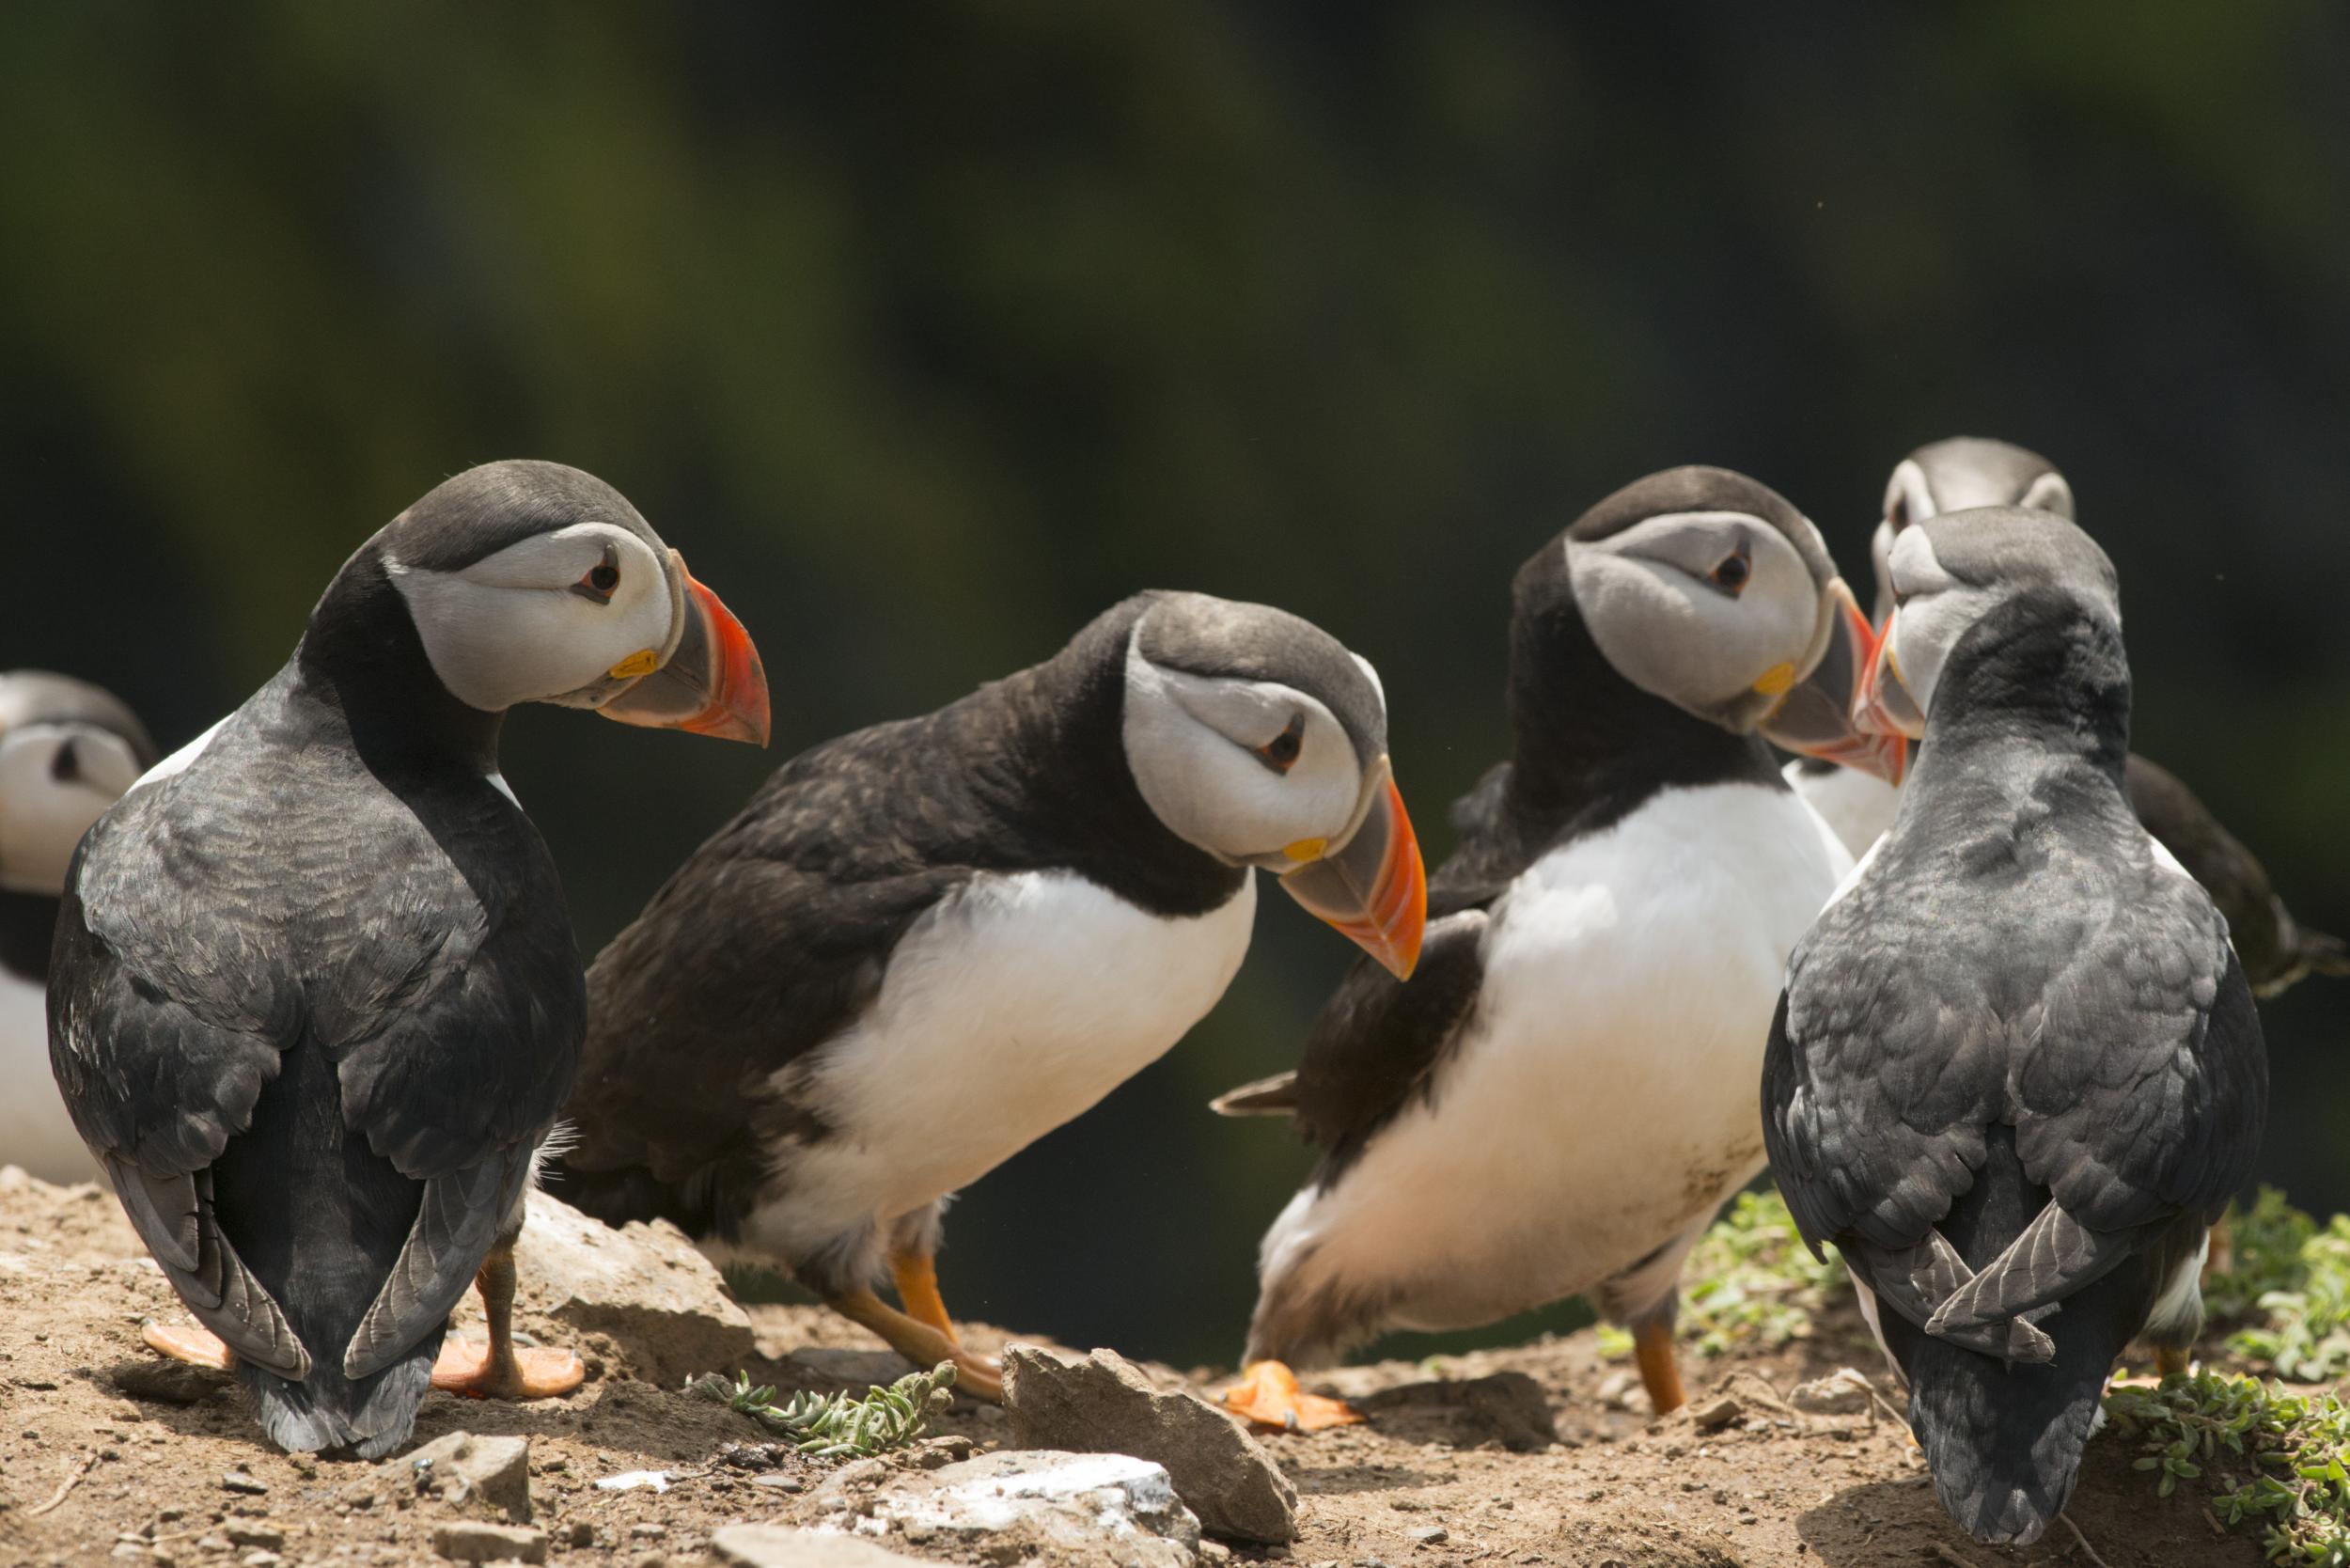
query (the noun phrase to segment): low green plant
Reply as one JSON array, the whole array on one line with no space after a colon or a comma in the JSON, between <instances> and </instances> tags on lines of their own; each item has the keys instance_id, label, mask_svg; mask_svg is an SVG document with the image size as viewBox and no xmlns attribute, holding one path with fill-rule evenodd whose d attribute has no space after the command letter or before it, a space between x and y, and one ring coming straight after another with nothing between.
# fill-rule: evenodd
<instances>
[{"instance_id":1,"label":"low green plant","mask_svg":"<svg viewBox=\"0 0 2350 1568\"><path fill-rule=\"evenodd\" d=\"M885 1388L874 1385L861 1400L841 1393L823 1397L804 1389L778 1406L774 1387L753 1387L742 1372L732 1384L715 1372L685 1380L684 1390L748 1416L769 1430L794 1440L799 1451L817 1457L868 1457L906 1446L921 1435L932 1417L948 1407L957 1369L951 1362L942 1362L929 1372L911 1373Z\"/></svg>"},{"instance_id":2,"label":"low green plant","mask_svg":"<svg viewBox=\"0 0 2350 1568\"><path fill-rule=\"evenodd\" d=\"M2268 1561L2321 1568L2350 1568L2350 1408L2331 1392L2301 1393L2247 1377L2208 1372L2169 1377L2157 1388L2116 1387L2105 1402L2116 1435L2139 1447L2133 1467L2157 1477L2157 1493L2168 1497L2183 1480L2203 1480L2213 1515L2231 1527L2248 1524L2259 1529Z\"/></svg>"},{"instance_id":3,"label":"low green plant","mask_svg":"<svg viewBox=\"0 0 2350 1568\"><path fill-rule=\"evenodd\" d=\"M2232 1325L2225 1340L2229 1350L2292 1381L2309 1383L2336 1380L2350 1374L2350 1215L2338 1215L2323 1224L2286 1203L2281 1193L2264 1186L2250 1209L2232 1213L2229 1266L2216 1271L2204 1282L2205 1309L2217 1325Z\"/></svg>"},{"instance_id":4,"label":"low green plant","mask_svg":"<svg viewBox=\"0 0 2350 1568\"><path fill-rule=\"evenodd\" d=\"M1813 1333L1813 1314L1850 1286L1846 1270L1832 1250L1825 1262L1810 1256L1780 1195L1772 1189L1738 1194L1728 1212L1700 1239L1683 1272L1682 1332L1700 1355L1710 1357L1747 1348L1772 1349ZM1632 1351L1632 1336L1612 1325L1601 1326L1598 1344L1603 1355L1620 1358Z\"/></svg>"}]
</instances>

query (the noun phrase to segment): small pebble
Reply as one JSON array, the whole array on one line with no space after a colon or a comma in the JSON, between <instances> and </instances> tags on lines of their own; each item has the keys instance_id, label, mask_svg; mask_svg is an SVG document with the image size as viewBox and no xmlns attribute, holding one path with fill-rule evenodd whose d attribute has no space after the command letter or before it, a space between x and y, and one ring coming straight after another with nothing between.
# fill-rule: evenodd
<instances>
[{"instance_id":1,"label":"small pebble","mask_svg":"<svg viewBox=\"0 0 2350 1568\"><path fill-rule=\"evenodd\" d=\"M1430 1525L1416 1528L1406 1532L1408 1539L1420 1545L1435 1545L1449 1542L1449 1531L1441 1525Z\"/></svg>"},{"instance_id":2,"label":"small pebble","mask_svg":"<svg viewBox=\"0 0 2350 1568\"><path fill-rule=\"evenodd\" d=\"M284 1531L270 1524L237 1518L226 1524L225 1532L233 1544L274 1550L283 1547L285 1542Z\"/></svg>"},{"instance_id":3,"label":"small pebble","mask_svg":"<svg viewBox=\"0 0 2350 1568\"><path fill-rule=\"evenodd\" d=\"M223 1476L221 1483L226 1490L251 1495L264 1495L269 1489L266 1484L243 1469L232 1469Z\"/></svg>"},{"instance_id":4,"label":"small pebble","mask_svg":"<svg viewBox=\"0 0 2350 1568\"><path fill-rule=\"evenodd\" d=\"M655 1540L665 1538L667 1533L666 1527L656 1523L647 1522L640 1522L631 1526L630 1532L632 1538L645 1540Z\"/></svg>"}]
</instances>

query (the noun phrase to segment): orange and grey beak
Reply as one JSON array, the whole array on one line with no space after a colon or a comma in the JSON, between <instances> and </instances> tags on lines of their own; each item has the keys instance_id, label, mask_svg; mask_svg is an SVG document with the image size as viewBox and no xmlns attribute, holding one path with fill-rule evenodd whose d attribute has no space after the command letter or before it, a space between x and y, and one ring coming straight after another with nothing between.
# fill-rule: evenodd
<instances>
[{"instance_id":1,"label":"orange and grey beak","mask_svg":"<svg viewBox=\"0 0 2350 1568\"><path fill-rule=\"evenodd\" d=\"M1839 578L1829 585L1833 621L1826 649L1808 678L1791 684L1760 729L1767 740L1789 750L1829 760L1898 785L1906 767L1906 743L1900 735L1865 731L1856 724L1857 695L1877 655L1877 638L1848 587Z\"/></svg>"},{"instance_id":2,"label":"orange and grey beak","mask_svg":"<svg viewBox=\"0 0 2350 1568\"><path fill-rule=\"evenodd\" d=\"M761 661L746 630L716 595L687 572L682 557L671 552L682 585L682 635L671 655L600 708L604 716L631 725L678 729L699 734L765 745L770 732L769 693Z\"/></svg>"},{"instance_id":3,"label":"orange and grey beak","mask_svg":"<svg viewBox=\"0 0 2350 1568\"><path fill-rule=\"evenodd\" d=\"M1901 738L1923 739L1926 716L1903 680L1893 650L1893 633L1899 611L1888 619L1886 627L1853 699L1852 715L1856 729L1866 733L1890 737L1899 745Z\"/></svg>"},{"instance_id":4,"label":"orange and grey beak","mask_svg":"<svg viewBox=\"0 0 2350 1568\"><path fill-rule=\"evenodd\" d=\"M1286 853L1304 863L1279 877L1280 886L1307 910L1358 945L1399 979L1409 979L1420 951L1426 916L1425 869L1410 820L1383 757L1362 822L1341 849L1324 854L1320 843L1294 845Z\"/></svg>"}]
</instances>

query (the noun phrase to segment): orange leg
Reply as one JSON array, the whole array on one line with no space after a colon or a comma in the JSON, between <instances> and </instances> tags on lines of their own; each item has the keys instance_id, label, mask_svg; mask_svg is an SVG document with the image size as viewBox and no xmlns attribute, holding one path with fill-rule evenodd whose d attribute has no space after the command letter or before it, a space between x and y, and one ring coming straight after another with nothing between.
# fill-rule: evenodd
<instances>
[{"instance_id":1,"label":"orange leg","mask_svg":"<svg viewBox=\"0 0 2350 1568\"><path fill-rule=\"evenodd\" d=\"M2154 1356L2157 1377L2167 1377L2173 1374L2186 1375L2191 1371L2191 1355L2189 1350L2155 1346Z\"/></svg>"},{"instance_id":2,"label":"orange leg","mask_svg":"<svg viewBox=\"0 0 2350 1568\"><path fill-rule=\"evenodd\" d=\"M1221 1403L1230 1413L1263 1426L1295 1432L1308 1433L1366 1421L1365 1415L1342 1401L1303 1392L1294 1372L1281 1360L1261 1360L1244 1369L1243 1381L1221 1394Z\"/></svg>"},{"instance_id":3,"label":"orange leg","mask_svg":"<svg viewBox=\"0 0 2350 1568\"><path fill-rule=\"evenodd\" d=\"M894 1253L890 1261L896 1287L906 1314L917 1322L937 1330L959 1347L960 1341L939 1291L933 1257L919 1252Z\"/></svg>"},{"instance_id":4,"label":"orange leg","mask_svg":"<svg viewBox=\"0 0 2350 1568\"><path fill-rule=\"evenodd\" d=\"M169 1357L195 1365L225 1372L234 1370L235 1355L211 1331L200 1326L167 1325L150 1321L142 1327L142 1338L149 1346Z\"/></svg>"},{"instance_id":5,"label":"orange leg","mask_svg":"<svg viewBox=\"0 0 2350 1568\"><path fill-rule=\"evenodd\" d=\"M1681 1407L1686 1401L1674 1352L1672 1325L1669 1315L1642 1320L1633 1326L1637 1365L1655 1415L1662 1416Z\"/></svg>"},{"instance_id":6,"label":"orange leg","mask_svg":"<svg viewBox=\"0 0 2350 1568\"><path fill-rule=\"evenodd\" d=\"M2232 1239L2228 1216L2224 1215L2218 1222L2209 1228L2209 1245L2201 1277L2206 1283L2214 1274L2229 1274L2233 1270Z\"/></svg>"},{"instance_id":7,"label":"orange leg","mask_svg":"<svg viewBox=\"0 0 2350 1568\"><path fill-rule=\"evenodd\" d=\"M578 1356L569 1350L516 1346L511 1340L511 1307L516 1278L511 1247L494 1251L484 1262L476 1279L488 1320L488 1345L452 1339L445 1343L432 1370L431 1387L471 1397L518 1400L555 1397L570 1393L585 1381L585 1369Z\"/></svg>"},{"instance_id":8,"label":"orange leg","mask_svg":"<svg viewBox=\"0 0 2350 1568\"><path fill-rule=\"evenodd\" d=\"M957 1388L979 1400L1002 1403L1001 1371L991 1359L964 1351L949 1332L889 1307L870 1290L862 1290L827 1299L827 1306L871 1332L917 1367L926 1370L942 1361L952 1361L957 1369Z\"/></svg>"}]
</instances>

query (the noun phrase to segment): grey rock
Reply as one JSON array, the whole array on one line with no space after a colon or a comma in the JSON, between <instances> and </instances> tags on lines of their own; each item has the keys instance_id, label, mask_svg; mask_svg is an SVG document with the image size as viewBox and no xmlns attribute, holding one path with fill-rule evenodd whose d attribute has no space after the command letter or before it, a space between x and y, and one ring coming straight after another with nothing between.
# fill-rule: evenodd
<instances>
[{"instance_id":1,"label":"grey rock","mask_svg":"<svg viewBox=\"0 0 2350 1568\"><path fill-rule=\"evenodd\" d=\"M1724 1396L1684 1406L1690 1422L1700 1432L1710 1432L1725 1427L1739 1419L1744 1413L1744 1405L1734 1397Z\"/></svg>"},{"instance_id":2,"label":"grey rock","mask_svg":"<svg viewBox=\"0 0 2350 1568\"><path fill-rule=\"evenodd\" d=\"M284 1530L265 1522L231 1518L224 1524L223 1530L231 1544L274 1550L282 1548L285 1544Z\"/></svg>"},{"instance_id":3,"label":"grey rock","mask_svg":"<svg viewBox=\"0 0 2350 1568\"><path fill-rule=\"evenodd\" d=\"M1449 1542L1449 1530L1441 1525L1430 1525L1414 1529L1406 1532L1408 1539L1420 1545L1435 1545Z\"/></svg>"},{"instance_id":4,"label":"grey rock","mask_svg":"<svg viewBox=\"0 0 2350 1568\"><path fill-rule=\"evenodd\" d=\"M834 1510L828 1527L870 1537L898 1537L934 1555L974 1556L992 1562L1050 1561L1056 1568L1195 1568L1200 1545L1199 1522L1181 1499L1165 1466L1129 1455L1016 1450L988 1454L932 1471L901 1471L878 1490L821 1487L815 1498Z\"/></svg>"},{"instance_id":5,"label":"grey rock","mask_svg":"<svg viewBox=\"0 0 2350 1568\"><path fill-rule=\"evenodd\" d=\"M922 1560L888 1550L870 1541L840 1533L759 1524L736 1524L719 1528L711 1538L711 1550L719 1562L738 1568L901 1568Z\"/></svg>"},{"instance_id":6,"label":"grey rock","mask_svg":"<svg viewBox=\"0 0 2350 1568\"><path fill-rule=\"evenodd\" d=\"M267 1485L243 1469L233 1469L223 1475L221 1484L226 1490L247 1495L265 1495L269 1489Z\"/></svg>"},{"instance_id":7,"label":"grey rock","mask_svg":"<svg viewBox=\"0 0 2350 1568\"><path fill-rule=\"evenodd\" d=\"M1031 1346L1013 1345L1004 1351L1005 1402L1022 1447L1136 1456L1164 1466L1180 1496L1210 1534L1255 1543L1286 1544L1298 1534L1296 1491L1263 1448L1232 1419L1186 1391L1156 1388L1140 1369L1108 1350L1095 1350L1086 1359L1071 1361Z\"/></svg>"},{"instance_id":8,"label":"grey rock","mask_svg":"<svg viewBox=\"0 0 2350 1568\"><path fill-rule=\"evenodd\" d=\"M687 1375L740 1365L755 1354L754 1332L746 1315L727 1293L717 1269L666 1220L609 1228L540 1191L529 1194L526 1222L517 1250L520 1303L578 1332L605 1334L618 1343L633 1370L649 1382L670 1387Z\"/></svg>"},{"instance_id":9,"label":"grey rock","mask_svg":"<svg viewBox=\"0 0 2350 1568\"><path fill-rule=\"evenodd\" d=\"M478 1501L499 1510L511 1521L525 1525L533 1517L528 1466L530 1440L524 1436L475 1435L462 1432L449 1434L384 1466L387 1477L404 1472L418 1483L439 1491L445 1500L461 1507Z\"/></svg>"},{"instance_id":10,"label":"grey rock","mask_svg":"<svg viewBox=\"0 0 2350 1568\"><path fill-rule=\"evenodd\" d=\"M433 1549L442 1558L463 1562L514 1560L530 1564L544 1563L549 1543L545 1531L533 1528L473 1521L453 1521L436 1525L432 1533Z\"/></svg>"},{"instance_id":11,"label":"grey rock","mask_svg":"<svg viewBox=\"0 0 2350 1568\"><path fill-rule=\"evenodd\" d=\"M1872 1386L1866 1376L1854 1369L1844 1368L1826 1376L1797 1385L1789 1394L1789 1403L1798 1411L1820 1416L1851 1416L1862 1414L1869 1407Z\"/></svg>"}]
</instances>

